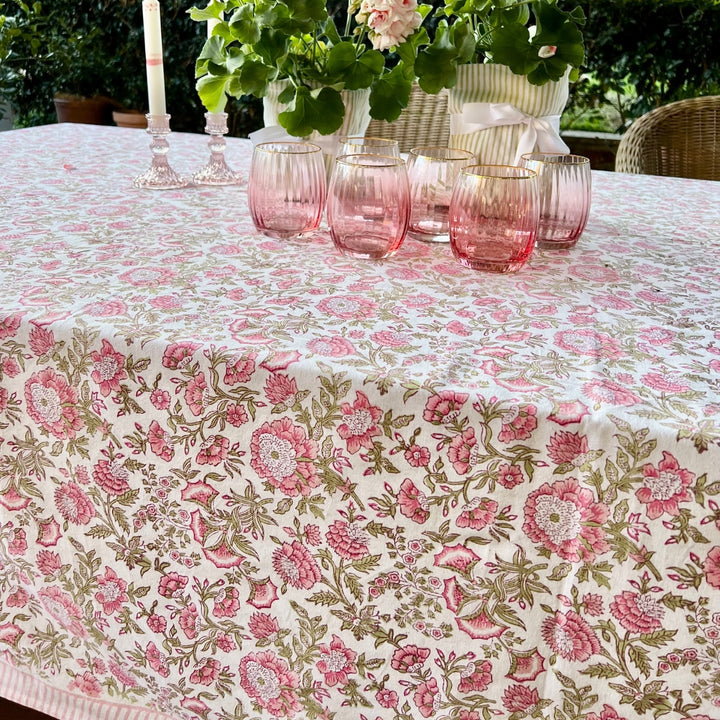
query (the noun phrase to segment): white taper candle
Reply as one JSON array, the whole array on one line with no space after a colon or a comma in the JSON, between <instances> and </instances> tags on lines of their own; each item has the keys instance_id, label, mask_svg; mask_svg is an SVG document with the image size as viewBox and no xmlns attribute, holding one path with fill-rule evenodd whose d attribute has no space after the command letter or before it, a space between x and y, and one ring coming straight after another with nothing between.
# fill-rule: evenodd
<instances>
[{"instance_id":1,"label":"white taper candle","mask_svg":"<svg viewBox=\"0 0 720 720\"><path fill-rule=\"evenodd\" d=\"M166 115L166 108L163 61L163 51L161 29L161 20L160 5L158 0L143 0L142 4L143 12L144 34L147 78L149 111L150 115Z\"/></svg>"}]
</instances>

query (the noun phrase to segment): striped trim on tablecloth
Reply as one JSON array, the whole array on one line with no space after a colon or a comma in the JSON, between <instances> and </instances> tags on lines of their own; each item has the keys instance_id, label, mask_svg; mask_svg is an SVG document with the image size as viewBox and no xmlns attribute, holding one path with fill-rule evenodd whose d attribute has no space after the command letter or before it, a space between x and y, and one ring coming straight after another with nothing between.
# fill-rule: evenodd
<instances>
[{"instance_id":1,"label":"striped trim on tablecloth","mask_svg":"<svg viewBox=\"0 0 720 720\"><path fill-rule=\"evenodd\" d=\"M458 66L457 83L449 92L448 111L451 115L461 113L466 102L509 103L525 113L537 117L561 115L568 100L568 84L567 75L561 82L550 82L540 86L530 84L525 76L514 74L506 65L488 64L466 64ZM465 149L474 153L481 164L513 164L520 136L525 129L523 125L502 126L467 134L454 134L451 126L450 146Z\"/></svg>"},{"instance_id":2,"label":"striped trim on tablecloth","mask_svg":"<svg viewBox=\"0 0 720 720\"><path fill-rule=\"evenodd\" d=\"M136 706L123 705L73 694L68 691L47 684L29 673L0 661L0 695L11 701L62 720L174 720L170 716L158 711Z\"/></svg>"}]
</instances>

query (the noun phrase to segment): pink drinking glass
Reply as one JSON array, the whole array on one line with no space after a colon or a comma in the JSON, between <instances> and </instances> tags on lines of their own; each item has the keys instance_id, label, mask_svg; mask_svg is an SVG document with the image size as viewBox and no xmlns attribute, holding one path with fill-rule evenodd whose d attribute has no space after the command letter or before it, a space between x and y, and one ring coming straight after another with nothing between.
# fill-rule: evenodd
<instances>
[{"instance_id":1,"label":"pink drinking glass","mask_svg":"<svg viewBox=\"0 0 720 720\"><path fill-rule=\"evenodd\" d=\"M318 229L324 212L326 196L326 172L321 148L315 144L303 142L281 141L258 144L253 151L248 188L248 204L255 227L265 235L277 238L296 238Z\"/></svg>"},{"instance_id":2,"label":"pink drinking glass","mask_svg":"<svg viewBox=\"0 0 720 720\"><path fill-rule=\"evenodd\" d=\"M502 273L517 271L526 263L535 245L539 221L539 206L536 173L526 168L500 165L475 165L463 168L456 181L450 203L449 220L449 233L452 252L462 265L475 269Z\"/></svg>"},{"instance_id":3,"label":"pink drinking glass","mask_svg":"<svg viewBox=\"0 0 720 720\"><path fill-rule=\"evenodd\" d=\"M328 223L334 244L344 254L358 258L373 259L382 259L395 253L401 245L407 232L410 209L409 186L405 162L397 157L369 154L342 155L336 159L328 193L327 214Z\"/></svg>"},{"instance_id":4,"label":"pink drinking glass","mask_svg":"<svg viewBox=\"0 0 720 720\"><path fill-rule=\"evenodd\" d=\"M537 247L545 249L557 249L573 247L577 242L587 223L591 200L591 169L589 159L580 155L552 153L529 153L522 156L520 165L537 172L540 204L540 218Z\"/></svg>"},{"instance_id":5,"label":"pink drinking glass","mask_svg":"<svg viewBox=\"0 0 720 720\"><path fill-rule=\"evenodd\" d=\"M469 151L455 148L428 146L423 146L410 149L408 164L408 173L411 197L411 211L409 229L409 234L416 239L433 242L448 242L449 221L449 206L454 183L462 168L473 163L474 155Z\"/></svg>"}]
</instances>

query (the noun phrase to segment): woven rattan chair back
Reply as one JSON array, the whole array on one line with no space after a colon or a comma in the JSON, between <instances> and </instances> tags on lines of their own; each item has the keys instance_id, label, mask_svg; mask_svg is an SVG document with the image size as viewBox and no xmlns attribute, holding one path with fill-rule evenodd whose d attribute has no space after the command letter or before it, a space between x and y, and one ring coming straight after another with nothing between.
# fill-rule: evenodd
<instances>
[{"instance_id":1,"label":"woven rattan chair back","mask_svg":"<svg viewBox=\"0 0 720 720\"><path fill-rule=\"evenodd\" d=\"M616 158L615 170L621 172L720 180L720 96L707 96L673 102L655 109L637 119L628 129L621 139Z\"/></svg>"},{"instance_id":2,"label":"woven rattan chair back","mask_svg":"<svg viewBox=\"0 0 720 720\"><path fill-rule=\"evenodd\" d=\"M368 137L380 137L398 140L400 152L408 152L411 148L419 146L448 146L450 130L447 106L447 90L443 90L434 95L427 94L416 84L414 84L408 104L397 120L391 123L372 119L365 134Z\"/></svg>"}]
</instances>

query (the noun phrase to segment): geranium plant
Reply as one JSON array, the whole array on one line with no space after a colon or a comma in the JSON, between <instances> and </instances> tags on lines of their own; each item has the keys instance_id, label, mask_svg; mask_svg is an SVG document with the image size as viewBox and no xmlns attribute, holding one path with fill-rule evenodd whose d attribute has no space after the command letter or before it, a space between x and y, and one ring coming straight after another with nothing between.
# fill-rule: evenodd
<instances>
[{"instance_id":1,"label":"geranium plant","mask_svg":"<svg viewBox=\"0 0 720 720\"><path fill-rule=\"evenodd\" d=\"M420 85L426 92L433 93L455 86L458 64L491 62L508 66L513 73L526 76L530 83L537 85L559 80L570 67L577 70L584 59L583 35L581 29L585 22L585 16L580 6L568 11L560 8L558 0L445 0L436 6L428 21L435 23L434 36L432 42L420 48L415 61L415 71Z\"/></svg>"},{"instance_id":2,"label":"geranium plant","mask_svg":"<svg viewBox=\"0 0 720 720\"><path fill-rule=\"evenodd\" d=\"M197 90L208 111L222 111L227 96L240 97L246 94L263 98L271 81L286 80L288 85L278 98L288 109L279 115L279 122L291 135L306 136L315 130L323 134L335 132L342 124L345 110L340 91L370 88L370 117L394 121L407 104L414 78L414 63L418 48L428 33L418 30L423 17L415 0L352 0L345 13L330 13L323 0L211 0L205 8L191 8L191 17L196 21L220 20L205 44L196 64Z\"/></svg>"}]
</instances>

